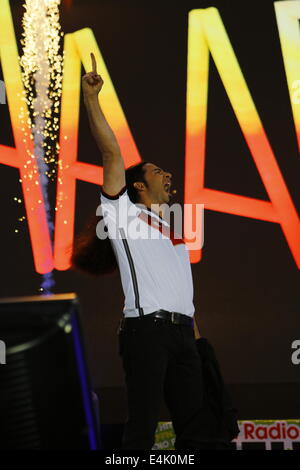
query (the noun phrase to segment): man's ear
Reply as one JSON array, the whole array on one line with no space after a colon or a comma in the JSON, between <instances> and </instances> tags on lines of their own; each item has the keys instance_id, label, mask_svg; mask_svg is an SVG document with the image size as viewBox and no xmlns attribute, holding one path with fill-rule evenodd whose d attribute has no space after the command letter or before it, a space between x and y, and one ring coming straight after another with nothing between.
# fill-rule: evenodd
<instances>
[{"instance_id":1,"label":"man's ear","mask_svg":"<svg viewBox=\"0 0 300 470\"><path fill-rule=\"evenodd\" d=\"M138 190L139 191L144 191L145 189L146 188L144 183L142 182L134 182L134 185L133 183L134 188Z\"/></svg>"}]
</instances>

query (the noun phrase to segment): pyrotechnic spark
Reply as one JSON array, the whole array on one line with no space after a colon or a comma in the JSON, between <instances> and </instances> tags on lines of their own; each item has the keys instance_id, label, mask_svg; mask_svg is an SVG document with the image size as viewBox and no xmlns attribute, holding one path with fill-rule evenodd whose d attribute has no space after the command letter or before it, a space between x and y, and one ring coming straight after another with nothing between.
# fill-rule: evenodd
<instances>
[{"instance_id":1,"label":"pyrotechnic spark","mask_svg":"<svg viewBox=\"0 0 300 470\"><path fill-rule=\"evenodd\" d=\"M52 238L54 228L51 215L51 209L48 198L48 180L55 182L57 162L57 155L59 150L58 139L59 119L58 115L62 88L63 57L60 53L60 47L61 27L59 23L59 10L60 0L26 0L24 4L25 11L22 22L24 30L22 36L23 55L20 60L25 91L24 99L29 109L29 116L25 117L23 108L20 114L24 123L25 118L32 131L34 146L34 154L29 157L36 158L39 171L39 178L43 194L50 234ZM48 273L43 276L44 278L41 289L45 294L49 293L53 283L52 273ZM26 170L25 178L33 178L33 171L31 165L31 158L23 165Z\"/></svg>"}]
</instances>

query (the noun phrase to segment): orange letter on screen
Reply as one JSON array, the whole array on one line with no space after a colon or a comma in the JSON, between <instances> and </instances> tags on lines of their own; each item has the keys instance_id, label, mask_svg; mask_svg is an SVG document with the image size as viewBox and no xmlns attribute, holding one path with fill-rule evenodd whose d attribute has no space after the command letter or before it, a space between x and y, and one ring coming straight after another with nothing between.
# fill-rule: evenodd
<instances>
[{"instance_id":1,"label":"orange letter on screen","mask_svg":"<svg viewBox=\"0 0 300 470\"><path fill-rule=\"evenodd\" d=\"M9 108L11 119L11 124L16 148L0 145L0 163L17 168L21 177L23 194L28 223L30 237L36 271L39 273L47 273L52 271L53 267L52 249L44 203L43 195L39 180L37 163L33 153L33 147L31 137L31 130L27 124L28 111L26 102L22 100L24 90L18 58L18 53L12 18L8 0L0 0L0 56L6 88L7 101Z\"/></svg>"},{"instance_id":2,"label":"orange letter on screen","mask_svg":"<svg viewBox=\"0 0 300 470\"><path fill-rule=\"evenodd\" d=\"M296 264L300 269L300 225L299 218L281 173L252 98L217 9L213 8L190 11L189 18L187 93L186 155L185 170L185 202L190 204L203 203L207 209L278 223L281 227ZM209 61L209 51L212 56L246 141L251 152L256 166L271 201L269 202L206 188L204 184L205 156L205 147ZM198 262L201 257L201 250L190 251L190 258L192 262Z\"/></svg>"},{"instance_id":3,"label":"orange letter on screen","mask_svg":"<svg viewBox=\"0 0 300 470\"><path fill-rule=\"evenodd\" d=\"M84 181L99 185L103 184L103 167L77 161L77 148L79 117L81 73L81 61L87 73L91 70L90 52L93 52L96 58L99 70L104 81L104 86L99 95L102 108L115 132L119 145L120 145L126 168L141 160L120 104L101 54L91 29L87 28L71 34L66 34L65 39L65 57L60 126L60 147L58 181L56 210L54 256L56 269L65 270L70 267L70 257L73 243L76 187L76 180ZM101 157L99 150L99 162Z\"/></svg>"}]
</instances>

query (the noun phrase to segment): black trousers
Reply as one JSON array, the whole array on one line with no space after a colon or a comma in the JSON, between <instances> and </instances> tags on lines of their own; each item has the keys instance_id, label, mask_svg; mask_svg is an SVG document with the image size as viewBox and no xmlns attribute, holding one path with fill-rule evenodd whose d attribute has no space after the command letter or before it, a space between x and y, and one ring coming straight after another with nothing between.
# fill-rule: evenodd
<instances>
[{"instance_id":1,"label":"black trousers","mask_svg":"<svg viewBox=\"0 0 300 470\"><path fill-rule=\"evenodd\" d=\"M125 426L122 445L122 449L137 450L150 450L155 443L155 432L159 418L159 413L163 395L169 410L176 436L175 445L175 450L215 449L219 429L218 420L205 401L202 362L196 346L193 327L172 324L159 319L154 319L146 316L140 319L133 319L126 323L124 328L119 334L119 351L122 358L127 391L128 407L128 420Z\"/></svg>"}]
</instances>

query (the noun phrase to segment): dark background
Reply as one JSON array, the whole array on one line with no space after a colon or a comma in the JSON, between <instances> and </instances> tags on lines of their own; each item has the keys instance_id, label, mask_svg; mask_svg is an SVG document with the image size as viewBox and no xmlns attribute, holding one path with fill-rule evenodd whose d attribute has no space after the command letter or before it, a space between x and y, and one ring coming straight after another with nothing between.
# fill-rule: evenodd
<instances>
[{"instance_id":1,"label":"dark background","mask_svg":"<svg viewBox=\"0 0 300 470\"><path fill-rule=\"evenodd\" d=\"M151 161L172 172L179 202L183 202L188 10L217 6L294 203L299 212L299 176L300 164L273 3L265 0L247 2L211 1L152 2L78 1L69 9L61 7L63 33L69 33L85 27L92 27L139 151L144 160ZM205 210L205 240L202 262L192 265L194 282L196 315L201 334L209 339L215 347L226 380L231 386L236 399L249 418L267 418L268 403L276 394L279 403L284 388L291 411L282 411L285 418L300 411L299 400L288 391L300 384L300 367L291 363L291 342L300 338L299 294L299 272L278 224ZM88 359L94 385L102 399L103 414L108 422L121 420L125 409L122 368L117 349L117 328L123 305L123 296L118 274L94 280L76 273L55 271L54 293L76 292L80 298ZM212 60L209 80L208 125L205 179L206 187L266 200L267 195ZM14 196L22 197L17 169L1 165L1 190L0 207L2 218L0 238L2 248L0 297L38 294L42 276L35 273L26 221L20 224L17 218L25 214L24 206L13 201ZM88 183L77 182L76 233L80 230L97 203L100 188ZM79 160L101 165L101 157L88 128L86 113L82 103L79 134ZM14 146L7 105L0 105L0 144ZM22 2L14 1L11 5L17 39L21 37ZM256 393L260 384L265 393Z\"/></svg>"}]
</instances>

